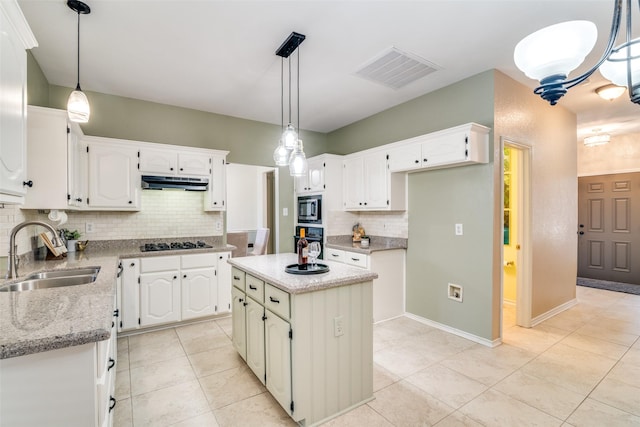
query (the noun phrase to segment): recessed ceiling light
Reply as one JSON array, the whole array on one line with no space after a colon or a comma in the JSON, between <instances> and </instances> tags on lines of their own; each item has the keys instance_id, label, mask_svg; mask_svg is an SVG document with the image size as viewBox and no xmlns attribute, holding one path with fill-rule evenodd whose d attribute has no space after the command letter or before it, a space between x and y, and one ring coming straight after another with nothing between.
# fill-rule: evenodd
<instances>
[{"instance_id":1,"label":"recessed ceiling light","mask_svg":"<svg viewBox=\"0 0 640 427\"><path fill-rule=\"evenodd\" d=\"M607 144L610 140L610 135L608 134L598 134L600 135L595 135L584 138L584 142L585 146L591 146Z\"/></svg>"},{"instance_id":2,"label":"recessed ceiling light","mask_svg":"<svg viewBox=\"0 0 640 427\"><path fill-rule=\"evenodd\" d=\"M621 86L619 86L612 84L607 85L603 86L596 89L595 92L602 98L610 101L619 97L625 92L626 88Z\"/></svg>"}]
</instances>

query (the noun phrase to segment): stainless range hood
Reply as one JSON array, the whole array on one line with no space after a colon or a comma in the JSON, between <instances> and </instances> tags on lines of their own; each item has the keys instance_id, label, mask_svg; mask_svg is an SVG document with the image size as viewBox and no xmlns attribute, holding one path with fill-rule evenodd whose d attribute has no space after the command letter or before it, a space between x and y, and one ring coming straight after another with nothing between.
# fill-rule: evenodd
<instances>
[{"instance_id":1,"label":"stainless range hood","mask_svg":"<svg viewBox=\"0 0 640 427\"><path fill-rule=\"evenodd\" d=\"M169 189L180 189L188 191L207 191L209 179L205 177L178 177L160 176L142 175L141 179L142 183L142 189L152 189L156 190Z\"/></svg>"}]
</instances>

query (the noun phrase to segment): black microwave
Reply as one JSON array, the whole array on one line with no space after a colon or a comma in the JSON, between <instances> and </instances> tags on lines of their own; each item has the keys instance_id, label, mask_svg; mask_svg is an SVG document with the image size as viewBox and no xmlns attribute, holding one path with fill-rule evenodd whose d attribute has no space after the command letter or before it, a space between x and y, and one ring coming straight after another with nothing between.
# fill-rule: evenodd
<instances>
[{"instance_id":1,"label":"black microwave","mask_svg":"<svg viewBox=\"0 0 640 427\"><path fill-rule=\"evenodd\" d=\"M297 211L298 223L317 224L322 224L322 195L317 195L315 196L306 196L298 197L297 202Z\"/></svg>"}]
</instances>

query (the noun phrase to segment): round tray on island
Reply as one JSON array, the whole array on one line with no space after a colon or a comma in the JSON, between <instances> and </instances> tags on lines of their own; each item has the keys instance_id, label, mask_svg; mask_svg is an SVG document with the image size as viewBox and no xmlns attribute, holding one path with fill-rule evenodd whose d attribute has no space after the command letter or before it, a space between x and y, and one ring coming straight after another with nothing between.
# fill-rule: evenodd
<instances>
[{"instance_id":1,"label":"round tray on island","mask_svg":"<svg viewBox=\"0 0 640 427\"><path fill-rule=\"evenodd\" d=\"M316 263L314 267L310 264L307 265L307 269L303 270L299 269L299 264L292 264L285 267L285 272L292 274L307 275L316 274L320 274L329 272L329 266L325 264L320 263Z\"/></svg>"}]
</instances>

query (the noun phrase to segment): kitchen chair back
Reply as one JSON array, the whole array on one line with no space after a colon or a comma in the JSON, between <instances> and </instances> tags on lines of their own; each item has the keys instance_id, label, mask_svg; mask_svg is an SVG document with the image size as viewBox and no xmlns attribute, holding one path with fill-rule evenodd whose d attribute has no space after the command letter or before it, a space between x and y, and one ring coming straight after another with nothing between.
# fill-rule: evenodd
<instances>
[{"instance_id":1,"label":"kitchen chair back","mask_svg":"<svg viewBox=\"0 0 640 427\"><path fill-rule=\"evenodd\" d=\"M267 249L270 232L270 229L266 228L258 228L256 234L256 238L253 246L253 250L246 255L263 255L267 253Z\"/></svg>"}]
</instances>

